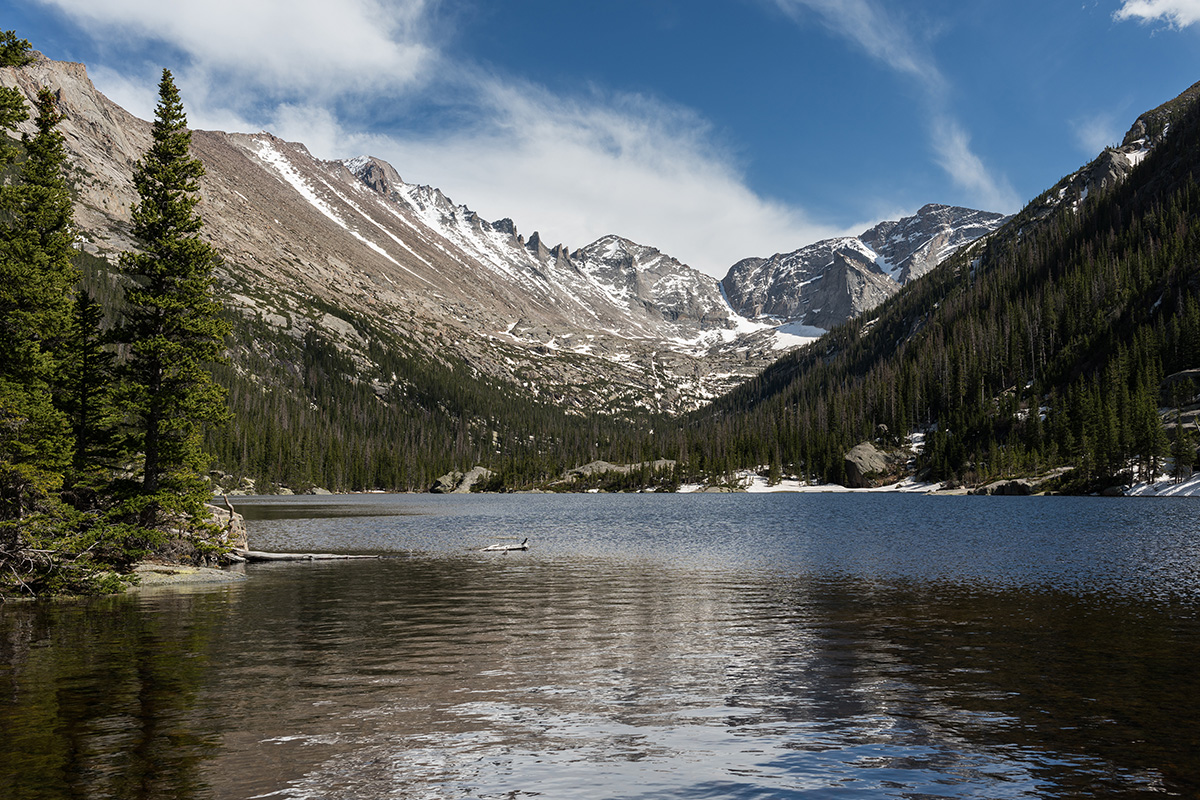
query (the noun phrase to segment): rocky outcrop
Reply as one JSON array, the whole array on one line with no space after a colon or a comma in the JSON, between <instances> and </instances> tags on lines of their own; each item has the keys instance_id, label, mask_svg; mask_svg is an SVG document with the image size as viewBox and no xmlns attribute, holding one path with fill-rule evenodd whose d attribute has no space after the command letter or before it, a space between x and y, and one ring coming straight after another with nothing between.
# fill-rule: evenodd
<instances>
[{"instance_id":1,"label":"rocky outcrop","mask_svg":"<svg viewBox=\"0 0 1200 800\"><path fill-rule=\"evenodd\" d=\"M470 493L476 484L489 480L495 473L481 466L477 466L465 473L458 471L453 471L444 475L437 479L429 491L436 494L465 493Z\"/></svg>"},{"instance_id":2,"label":"rocky outcrop","mask_svg":"<svg viewBox=\"0 0 1200 800\"><path fill-rule=\"evenodd\" d=\"M398 187L404 184L400 175L390 163L371 157L362 157L345 162L347 169L369 187L385 197L391 197Z\"/></svg>"},{"instance_id":3,"label":"rocky outcrop","mask_svg":"<svg viewBox=\"0 0 1200 800\"><path fill-rule=\"evenodd\" d=\"M616 464L601 460L594 461L568 471L564 478L573 479L607 473L627 474L645 467L653 471L661 471L672 468L678 463L674 460L661 459L651 462L641 462L633 464Z\"/></svg>"},{"instance_id":4,"label":"rocky outcrop","mask_svg":"<svg viewBox=\"0 0 1200 800\"><path fill-rule=\"evenodd\" d=\"M880 267L902 285L927 273L959 249L998 229L1010 217L997 213L937 204L928 204L917 211L915 215L893 222L883 222L859 235L859 239L878 255Z\"/></svg>"},{"instance_id":5,"label":"rocky outcrop","mask_svg":"<svg viewBox=\"0 0 1200 800\"><path fill-rule=\"evenodd\" d=\"M571 253L569 258L578 270L609 290L616 301L627 307L634 316L645 318L649 325L665 323L693 325L700 330L733 328L729 305L722 296L720 285L715 279L694 270L655 248L639 244L619 236L609 235Z\"/></svg>"},{"instance_id":6,"label":"rocky outcrop","mask_svg":"<svg viewBox=\"0 0 1200 800\"><path fill-rule=\"evenodd\" d=\"M1029 479L1015 479L1013 480L1001 480L970 490L969 494L973 495L994 496L1028 496L1034 494L1036 487L1035 482Z\"/></svg>"},{"instance_id":7,"label":"rocky outcrop","mask_svg":"<svg viewBox=\"0 0 1200 800\"><path fill-rule=\"evenodd\" d=\"M213 505L205 506L212 520L220 529L219 544L235 550L248 549L247 531L244 519L226 499L224 507Z\"/></svg>"},{"instance_id":8,"label":"rocky outcrop","mask_svg":"<svg viewBox=\"0 0 1200 800\"><path fill-rule=\"evenodd\" d=\"M875 488L895 478L907 459L903 454L883 451L871 442L863 442L851 449L844 457L845 485L850 488Z\"/></svg>"},{"instance_id":9,"label":"rocky outcrop","mask_svg":"<svg viewBox=\"0 0 1200 800\"><path fill-rule=\"evenodd\" d=\"M1034 219L1045 218L1064 205L1077 208L1090 197L1107 190L1123 181L1132 171L1169 133L1172 124L1200 94L1200 83L1196 83L1172 100L1139 116L1124 137L1120 146L1107 148L1091 162L1079 170L1063 178L1052 188L1031 203L1028 212Z\"/></svg>"}]
</instances>

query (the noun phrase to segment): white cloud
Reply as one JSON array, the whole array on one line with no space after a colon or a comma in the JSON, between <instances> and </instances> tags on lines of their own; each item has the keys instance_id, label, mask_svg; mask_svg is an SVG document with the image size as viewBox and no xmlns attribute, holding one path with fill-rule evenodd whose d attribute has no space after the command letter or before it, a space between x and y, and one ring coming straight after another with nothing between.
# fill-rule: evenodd
<instances>
[{"instance_id":1,"label":"white cloud","mask_svg":"<svg viewBox=\"0 0 1200 800\"><path fill-rule=\"evenodd\" d=\"M817 13L826 27L861 47L867 54L896 71L914 78L932 92L939 93L944 90L945 81L926 45L918 41L910 34L908 26L882 5L871 0L774 0L777 6L795 20L800 21L803 8Z\"/></svg>"},{"instance_id":2,"label":"white cloud","mask_svg":"<svg viewBox=\"0 0 1200 800\"><path fill-rule=\"evenodd\" d=\"M1124 0L1121 8L1114 12L1114 18L1120 21L1135 19L1145 22L1154 21L1164 21L1176 27L1182 28L1200 22L1200 0Z\"/></svg>"},{"instance_id":3,"label":"white cloud","mask_svg":"<svg viewBox=\"0 0 1200 800\"><path fill-rule=\"evenodd\" d=\"M188 70L210 74L212 81L235 91L243 81L258 91L287 92L302 91L310 95L408 86L420 80L434 52L424 39L428 0L224 0L37 0L64 12L95 35L163 42L181 51L190 61Z\"/></svg>"},{"instance_id":4,"label":"white cloud","mask_svg":"<svg viewBox=\"0 0 1200 800\"><path fill-rule=\"evenodd\" d=\"M137 117L148 121L153 120L157 103L157 84L148 80L142 80L137 76L126 74L104 66L88 68L90 79L109 99Z\"/></svg>"},{"instance_id":5,"label":"white cloud","mask_svg":"<svg viewBox=\"0 0 1200 800\"><path fill-rule=\"evenodd\" d=\"M1119 127L1115 113L1104 113L1076 120L1071 124L1076 140L1082 151L1090 158L1101 152L1107 146L1119 144L1123 137L1123 133Z\"/></svg>"}]
</instances>

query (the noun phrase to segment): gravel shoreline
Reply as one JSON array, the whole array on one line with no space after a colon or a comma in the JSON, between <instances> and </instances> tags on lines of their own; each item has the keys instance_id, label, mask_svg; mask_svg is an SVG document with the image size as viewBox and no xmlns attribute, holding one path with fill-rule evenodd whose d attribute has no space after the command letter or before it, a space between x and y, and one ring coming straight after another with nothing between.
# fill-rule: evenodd
<instances>
[{"instance_id":1,"label":"gravel shoreline","mask_svg":"<svg viewBox=\"0 0 1200 800\"><path fill-rule=\"evenodd\" d=\"M134 570L141 580L137 588L183 585L239 583L246 580L245 572L203 567L143 563L137 565Z\"/></svg>"}]
</instances>

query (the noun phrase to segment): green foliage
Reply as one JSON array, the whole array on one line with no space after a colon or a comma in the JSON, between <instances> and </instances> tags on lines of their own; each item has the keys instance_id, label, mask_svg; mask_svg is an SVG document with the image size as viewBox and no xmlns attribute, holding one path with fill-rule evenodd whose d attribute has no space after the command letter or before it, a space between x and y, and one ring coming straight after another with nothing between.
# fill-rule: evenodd
<instances>
[{"instance_id":1,"label":"green foliage","mask_svg":"<svg viewBox=\"0 0 1200 800\"><path fill-rule=\"evenodd\" d=\"M100 489L108 481L120 454L117 432L121 417L114 400L116 385L115 354L106 348L107 336L102 328L104 317L102 307L85 288L76 293L71 332L64 355L59 405L70 420L73 439L73 454L66 482L68 488Z\"/></svg>"},{"instance_id":2,"label":"green foliage","mask_svg":"<svg viewBox=\"0 0 1200 800\"><path fill-rule=\"evenodd\" d=\"M145 554L154 543L157 534L136 526L109 522L99 515L82 513L61 502L49 501L42 508L19 521L0 521L0 593L31 596L96 594L123 590L133 579L128 573L129 566Z\"/></svg>"},{"instance_id":3,"label":"green foliage","mask_svg":"<svg viewBox=\"0 0 1200 800\"><path fill-rule=\"evenodd\" d=\"M145 404L131 406L134 416L148 406L164 420L155 432L155 486L147 493L143 484L121 496L125 503L112 507L113 479L122 453L115 429L120 418L115 363L101 308L88 290L74 292L80 280L77 258L92 267L89 278L110 299L112 286L96 280L94 264L73 249L74 229L64 146L54 94L44 87L37 96L34 130L0 150L0 168L8 177L0 186L0 593L35 595L116 592L132 580L127 574L133 562L167 543L161 523L190 528L198 544L191 548L199 558L213 550L198 519L205 490L201 476L208 463L198 448L201 424L223 417L221 396L204 367L217 355L226 329L208 292L215 255L194 237L200 222L191 212L199 162L189 161L177 95L164 94L164 112L155 131L160 140L135 178L145 200L135 211L135 233L148 245L145 252L124 259L132 279L128 293L133 301L124 330L134 356L125 372L132 378L122 396L147 399ZM9 131L29 116L20 93L0 88L0 124ZM26 64L28 45L9 33L0 37L0 64ZM146 446L145 431L127 438L135 446ZM157 359L158 373L146 362Z\"/></svg>"},{"instance_id":4,"label":"green foliage","mask_svg":"<svg viewBox=\"0 0 1200 800\"><path fill-rule=\"evenodd\" d=\"M4 216L0 231L0 518L18 519L35 507L40 499L59 488L71 445L67 420L53 402L53 385L60 371L60 359L69 324L69 292L77 276L71 260L72 227L70 198L63 175L63 142L55 127L61 118L50 91L43 89L38 96L35 134L22 136L26 158L15 182L0 186L0 211Z\"/></svg>"},{"instance_id":5,"label":"green foliage","mask_svg":"<svg viewBox=\"0 0 1200 800\"><path fill-rule=\"evenodd\" d=\"M19 67L28 65L34 61L34 57L30 41L17 38L15 31L9 30L0 32L0 67Z\"/></svg>"},{"instance_id":6,"label":"green foliage","mask_svg":"<svg viewBox=\"0 0 1200 800\"><path fill-rule=\"evenodd\" d=\"M122 405L134 419L129 431L130 450L141 453L138 486L127 486L126 508L150 528L179 513L198 519L208 489L202 478L210 462L201 445L203 425L225 419L224 391L212 380L206 365L219 360L228 324L219 316L220 306L212 297L213 269L220 263L217 253L198 236L203 222L195 212L203 164L189 153L191 136L179 95L169 71L164 69L150 150L135 169L134 182L140 198L133 210L133 233L143 249L121 255L121 270L128 279L118 340L129 348L130 355L123 367Z\"/></svg>"},{"instance_id":7,"label":"green foliage","mask_svg":"<svg viewBox=\"0 0 1200 800\"><path fill-rule=\"evenodd\" d=\"M260 486L285 485L298 492L317 485L334 491L378 489L425 492L443 473L483 465L504 476L496 490L527 487L558 478L565 470L600 457L618 461L639 461L643 438L652 421L616 419L599 415L579 415L530 397L523 388L487 377L451 353L431 353L367 319L331 307L313 308L313 317L330 312L353 324L368 343L359 356L345 352L315 326L300 339L255 319L234 318L232 365L218 365L214 371L219 382L228 386L232 421L209 429L207 444L222 469L237 478L254 477Z\"/></svg>"},{"instance_id":8,"label":"green foliage","mask_svg":"<svg viewBox=\"0 0 1200 800\"><path fill-rule=\"evenodd\" d=\"M23 95L19 89L8 87L0 87L0 172L12 165L21 151L5 132L15 130L17 124L28 119L28 111ZM15 31L0 31L0 67L20 67L32 61L29 41L17 39Z\"/></svg>"}]
</instances>

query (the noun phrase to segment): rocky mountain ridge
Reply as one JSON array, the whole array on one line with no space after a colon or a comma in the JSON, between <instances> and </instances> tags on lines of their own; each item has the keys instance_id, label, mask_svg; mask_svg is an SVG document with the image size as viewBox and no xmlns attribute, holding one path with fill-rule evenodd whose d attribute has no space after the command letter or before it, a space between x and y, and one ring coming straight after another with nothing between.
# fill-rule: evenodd
<instances>
[{"instance_id":1,"label":"rocky mountain ridge","mask_svg":"<svg viewBox=\"0 0 1200 800\"><path fill-rule=\"evenodd\" d=\"M776 330L782 321L826 329L876 304L899 286L893 275L915 276L952 250L969 229L923 224L939 215L965 220L984 213L928 206L917 219L883 223L853 242L819 243L776 259L766 281L748 289L737 264L722 283L655 249L611 234L575 251L560 243L549 247L536 232L525 238L508 218L490 222L432 187L407 184L393 165L371 157L329 162L272 135L194 131L193 150L206 166L200 207L207 235L226 259L219 277L224 304L238 315L298 341L313 333L332 342L369 373L373 331L387 330L437 360L465 362L469 369L582 411L648 410L675 413L695 407L757 373L785 350L811 339ZM73 166L77 221L84 249L109 261L134 244L128 237L129 209L136 198L130 175L149 142L149 125L112 103L91 84L84 66L40 58L30 67L0 70L0 84L19 87L31 98L42 85L53 87L65 118L61 126ZM826 271L792 268L805 252ZM403 383L404 375L380 375L374 381Z\"/></svg>"},{"instance_id":2,"label":"rocky mountain ridge","mask_svg":"<svg viewBox=\"0 0 1200 800\"><path fill-rule=\"evenodd\" d=\"M734 265L722 283L727 298L737 312L753 320L773 319L826 329L872 309L900 290L902 285L924 274L966 245L1000 228L1009 218L1003 214L932 204L922 207L916 215L897 221L880 223L857 236L823 240L789 253L777 254L769 258L748 258Z\"/></svg>"},{"instance_id":3,"label":"rocky mountain ridge","mask_svg":"<svg viewBox=\"0 0 1200 800\"><path fill-rule=\"evenodd\" d=\"M1175 98L1139 116L1124 136L1119 146L1107 148L1088 164L1063 178L1032 202L1023 214L1024 222L1045 218L1065 204L1077 209L1091 196L1110 188L1123 181L1168 134L1172 124L1200 94L1200 83L1196 83Z\"/></svg>"}]
</instances>

